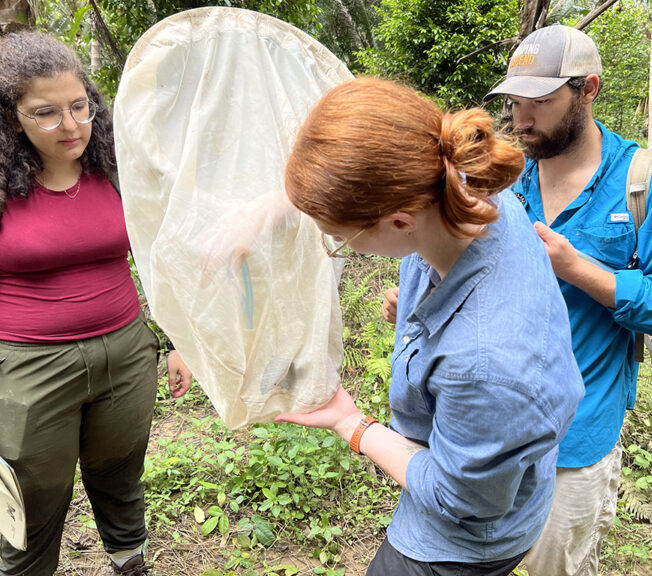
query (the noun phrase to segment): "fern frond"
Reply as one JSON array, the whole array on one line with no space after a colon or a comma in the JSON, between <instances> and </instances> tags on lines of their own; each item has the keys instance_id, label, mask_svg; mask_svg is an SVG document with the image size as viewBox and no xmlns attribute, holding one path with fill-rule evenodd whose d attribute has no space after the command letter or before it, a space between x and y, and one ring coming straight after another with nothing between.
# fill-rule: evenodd
<instances>
[{"instance_id":1,"label":"fern frond","mask_svg":"<svg viewBox=\"0 0 652 576\"><path fill-rule=\"evenodd\" d=\"M391 362L386 358L369 358L365 364L365 368L369 374L379 377L383 382L387 382L391 376Z\"/></svg>"},{"instance_id":2,"label":"fern frond","mask_svg":"<svg viewBox=\"0 0 652 576\"><path fill-rule=\"evenodd\" d=\"M360 368L364 366L366 358L362 351L357 348L350 346L345 346L344 351L343 366L346 368Z\"/></svg>"},{"instance_id":3,"label":"fern frond","mask_svg":"<svg viewBox=\"0 0 652 576\"><path fill-rule=\"evenodd\" d=\"M626 510L631 513L639 520L646 520L652 523L652 503L649 499L650 495L649 490L640 488L636 484L636 477L620 475L619 491L622 497L625 501L624 505Z\"/></svg>"}]
</instances>

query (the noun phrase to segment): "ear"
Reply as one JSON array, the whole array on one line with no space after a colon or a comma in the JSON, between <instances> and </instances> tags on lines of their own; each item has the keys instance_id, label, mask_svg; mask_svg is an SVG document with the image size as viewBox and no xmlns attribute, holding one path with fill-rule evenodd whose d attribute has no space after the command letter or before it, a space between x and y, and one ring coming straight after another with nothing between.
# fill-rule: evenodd
<instances>
[{"instance_id":1,"label":"ear","mask_svg":"<svg viewBox=\"0 0 652 576\"><path fill-rule=\"evenodd\" d=\"M600 87L600 77L596 74L591 74L586 77L585 85L582 90L582 98L586 103L590 103L594 101L598 94Z\"/></svg>"},{"instance_id":2,"label":"ear","mask_svg":"<svg viewBox=\"0 0 652 576\"><path fill-rule=\"evenodd\" d=\"M400 232L413 232L416 228L416 220L414 216L405 212L396 212L382 217L379 221L393 229Z\"/></svg>"}]
</instances>

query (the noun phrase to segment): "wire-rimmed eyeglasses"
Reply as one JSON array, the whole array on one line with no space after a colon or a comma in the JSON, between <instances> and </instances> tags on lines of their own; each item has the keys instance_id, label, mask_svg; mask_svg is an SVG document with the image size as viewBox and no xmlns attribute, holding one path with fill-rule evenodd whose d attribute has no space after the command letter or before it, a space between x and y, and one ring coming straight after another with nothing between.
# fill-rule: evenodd
<instances>
[{"instance_id":1,"label":"wire-rimmed eyeglasses","mask_svg":"<svg viewBox=\"0 0 652 576\"><path fill-rule=\"evenodd\" d=\"M69 108L62 108L58 106L44 106L35 109L33 115L27 114L18 109L17 110L20 114L35 121L38 127L47 131L53 130L59 127L63 119L63 113L68 110L77 124L86 124L91 122L95 117L97 110L97 105L93 101L87 100L74 101Z\"/></svg>"},{"instance_id":2,"label":"wire-rimmed eyeglasses","mask_svg":"<svg viewBox=\"0 0 652 576\"><path fill-rule=\"evenodd\" d=\"M355 234L349 238L342 241L337 241L333 236L323 233L321 235L321 243L324 250L329 257L345 258L347 256L341 253L350 243L361 235L365 231L364 227Z\"/></svg>"}]
</instances>

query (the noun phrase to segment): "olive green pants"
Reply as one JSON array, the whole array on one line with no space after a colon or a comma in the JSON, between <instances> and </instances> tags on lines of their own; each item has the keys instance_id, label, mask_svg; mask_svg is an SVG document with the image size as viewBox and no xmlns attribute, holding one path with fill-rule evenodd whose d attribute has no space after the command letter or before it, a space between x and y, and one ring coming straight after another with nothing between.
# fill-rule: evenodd
<instances>
[{"instance_id":1,"label":"olive green pants","mask_svg":"<svg viewBox=\"0 0 652 576\"><path fill-rule=\"evenodd\" d=\"M0 455L15 469L25 501L28 539L26 552L15 549L0 537L0 575L51 576L56 571L64 522L71 498L76 465L79 458L83 482L94 512L96 523L105 548L109 553L138 547L145 541L147 534L144 518L144 499L141 478L155 400L157 376L156 360L158 341L141 315L130 324L110 334L63 344L26 344L0 341Z\"/></svg>"}]
</instances>

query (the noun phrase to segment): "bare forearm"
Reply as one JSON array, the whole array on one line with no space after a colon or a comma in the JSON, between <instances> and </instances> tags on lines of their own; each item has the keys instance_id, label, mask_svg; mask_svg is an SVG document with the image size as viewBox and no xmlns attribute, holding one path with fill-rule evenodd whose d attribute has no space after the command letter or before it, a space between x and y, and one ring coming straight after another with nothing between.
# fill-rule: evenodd
<instances>
[{"instance_id":1,"label":"bare forearm","mask_svg":"<svg viewBox=\"0 0 652 576\"><path fill-rule=\"evenodd\" d=\"M365 432L360 441L360 448L361 452L387 473L402 487L407 490L406 473L409 462L416 452L426 449L424 446L407 439L391 429L379 424L373 424ZM359 418L350 418L342 428L336 432L349 443L354 431L359 422Z\"/></svg>"},{"instance_id":2,"label":"bare forearm","mask_svg":"<svg viewBox=\"0 0 652 576\"><path fill-rule=\"evenodd\" d=\"M361 451L395 480L403 488L407 490L406 474L408 465L412 457L419 451L426 449L425 447L407 439L390 429L376 424L361 438Z\"/></svg>"}]
</instances>

